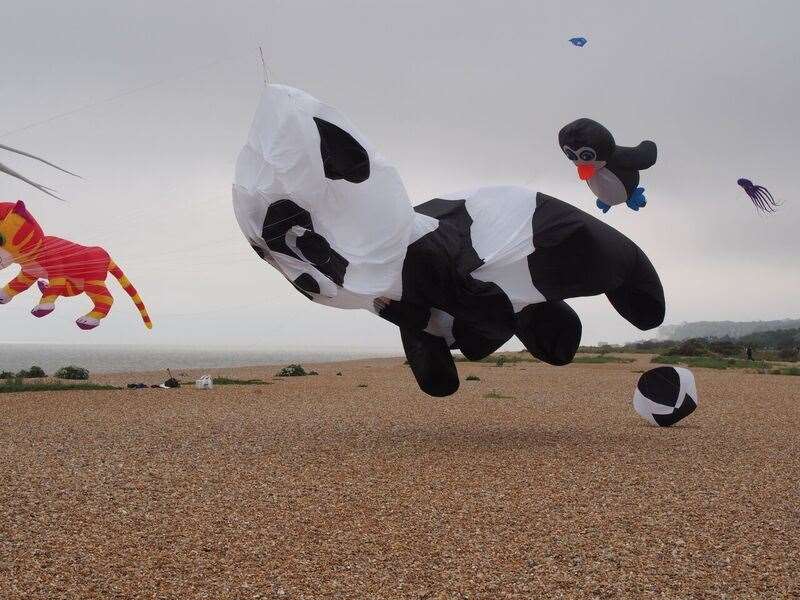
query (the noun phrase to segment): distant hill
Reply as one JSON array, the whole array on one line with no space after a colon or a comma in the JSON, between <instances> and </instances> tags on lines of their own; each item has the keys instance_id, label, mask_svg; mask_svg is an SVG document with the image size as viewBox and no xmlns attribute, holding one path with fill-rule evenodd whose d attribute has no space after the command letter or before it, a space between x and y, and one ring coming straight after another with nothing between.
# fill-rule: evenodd
<instances>
[{"instance_id":1,"label":"distant hill","mask_svg":"<svg viewBox=\"0 0 800 600\"><path fill-rule=\"evenodd\" d=\"M800 319L782 319L784 320L743 322L725 321L706 321L660 326L656 339L680 341L692 338L739 338L760 332L796 329L800 328Z\"/></svg>"}]
</instances>

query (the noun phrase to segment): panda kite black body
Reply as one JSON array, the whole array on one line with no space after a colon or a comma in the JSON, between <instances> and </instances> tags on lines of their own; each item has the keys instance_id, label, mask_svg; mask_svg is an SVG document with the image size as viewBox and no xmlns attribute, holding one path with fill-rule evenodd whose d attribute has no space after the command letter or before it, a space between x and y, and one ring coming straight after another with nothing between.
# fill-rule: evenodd
<instances>
[{"instance_id":1,"label":"panda kite black body","mask_svg":"<svg viewBox=\"0 0 800 600\"><path fill-rule=\"evenodd\" d=\"M665 309L663 290L655 269L638 246L605 223L558 199L517 186L488 187L433 199L412 209L399 176L340 113L296 89L270 85L259 108L247 144L239 157L234 188L234 209L241 228L257 255L281 272L307 298L330 307L366 309L397 325L409 365L422 391L434 396L446 396L458 390L459 380L451 350L459 350L470 360L482 360L515 335L534 356L556 366L571 362L581 340L581 320L565 299L604 293L620 315L642 330L661 325Z\"/></svg>"},{"instance_id":2,"label":"panda kite black body","mask_svg":"<svg viewBox=\"0 0 800 600\"><path fill-rule=\"evenodd\" d=\"M500 285L475 279L471 274L482 265L471 244L470 227L471 221L464 208L464 201L435 199L414 208L416 212L438 217L439 228L409 246L403 269L403 299L389 304L378 314L399 326L407 358L421 388L430 395L445 396L458 390L458 374L449 350L460 350L468 360L482 360L515 335L533 356L549 364L560 366L571 362L580 344L582 329L580 318L564 299L605 294L618 313L639 329L650 329L663 323L665 308L663 291L656 271L643 251L627 238L601 221L558 199L539 193L530 226L535 250L527 258L528 273L535 288L543 293L545 300L516 311ZM432 308L453 316L451 345L425 331Z\"/></svg>"},{"instance_id":3,"label":"panda kite black body","mask_svg":"<svg viewBox=\"0 0 800 600\"><path fill-rule=\"evenodd\" d=\"M635 147L625 147L617 145L611 132L599 123L587 118L581 118L566 125L560 130L558 138L560 147L569 160L577 166L579 178L586 181L589 187L597 195L597 206L605 213L614 205L625 203L633 210L637 211L646 205L643 188L639 187L639 171L653 167L657 158L657 148L654 142L646 140Z\"/></svg>"}]
</instances>

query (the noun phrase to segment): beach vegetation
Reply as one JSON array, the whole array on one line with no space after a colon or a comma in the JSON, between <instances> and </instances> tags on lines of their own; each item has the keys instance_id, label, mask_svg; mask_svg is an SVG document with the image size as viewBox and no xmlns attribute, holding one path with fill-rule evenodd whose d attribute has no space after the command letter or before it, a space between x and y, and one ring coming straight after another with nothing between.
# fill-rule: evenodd
<instances>
[{"instance_id":1,"label":"beach vegetation","mask_svg":"<svg viewBox=\"0 0 800 600\"><path fill-rule=\"evenodd\" d=\"M304 367L300 364L291 364L281 368L275 377L292 377L301 376L318 375L317 371L306 371Z\"/></svg>"},{"instance_id":2,"label":"beach vegetation","mask_svg":"<svg viewBox=\"0 0 800 600\"><path fill-rule=\"evenodd\" d=\"M239 379L226 377L222 376L214 377L212 379L214 385L267 385L267 382L260 379Z\"/></svg>"},{"instance_id":3,"label":"beach vegetation","mask_svg":"<svg viewBox=\"0 0 800 600\"><path fill-rule=\"evenodd\" d=\"M46 372L40 367L35 365L26 370L24 369L21 370L15 375L22 378L42 378L47 377Z\"/></svg>"},{"instance_id":4,"label":"beach vegetation","mask_svg":"<svg viewBox=\"0 0 800 600\"><path fill-rule=\"evenodd\" d=\"M488 393L484 395L484 398L489 399L513 399L513 397L505 395L493 389Z\"/></svg>"},{"instance_id":5,"label":"beach vegetation","mask_svg":"<svg viewBox=\"0 0 800 600\"><path fill-rule=\"evenodd\" d=\"M90 374L88 369L73 365L69 365L56 370L55 377L59 379L72 380L88 380Z\"/></svg>"},{"instance_id":6,"label":"beach vegetation","mask_svg":"<svg viewBox=\"0 0 800 600\"><path fill-rule=\"evenodd\" d=\"M88 383L76 384L70 384L52 381L50 382L40 382L32 383L26 382L20 377L16 377L12 379L7 379L2 383L0 383L0 393L36 392L47 391L97 390L118 390L122 388L114 386Z\"/></svg>"}]
</instances>

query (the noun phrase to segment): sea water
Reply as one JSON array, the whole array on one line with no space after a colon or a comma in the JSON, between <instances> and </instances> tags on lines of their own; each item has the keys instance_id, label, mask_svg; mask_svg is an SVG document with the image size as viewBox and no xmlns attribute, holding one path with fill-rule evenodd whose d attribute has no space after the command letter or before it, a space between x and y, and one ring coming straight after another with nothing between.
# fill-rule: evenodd
<instances>
[{"instance_id":1,"label":"sea water","mask_svg":"<svg viewBox=\"0 0 800 600\"><path fill-rule=\"evenodd\" d=\"M145 371L186 368L215 368L302 363L329 362L367 358L401 356L403 350L382 348L357 350L336 347L309 349L303 348L212 347L83 344L0 343L0 371L18 371L36 365L41 367L49 374L66 365L74 365L86 368L95 373L112 372Z\"/></svg>"}]
</instances>

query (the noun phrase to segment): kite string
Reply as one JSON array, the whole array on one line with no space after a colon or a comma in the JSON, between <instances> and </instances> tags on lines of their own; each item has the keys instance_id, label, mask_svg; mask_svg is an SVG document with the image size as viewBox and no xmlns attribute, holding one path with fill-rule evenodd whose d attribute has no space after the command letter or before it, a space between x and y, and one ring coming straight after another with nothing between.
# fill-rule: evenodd
<instances>
[{"instance_id":1,"label":"kite string","mask_svg":"<svg viewBox=\"0 0 800 600\"><path fill-rule=\"evenodd\" d=\"M34 128L51 122L95 107L163 84L182 79L193 73L210 68L224 62L242 57L243 53L219 58L204 65L191 69L180 74L168 77L142 85L126 89L107 97L101 99L88 102L71 110L65 111L41 120L32 122L16 128L0 132L0 138L2 138Z\"/></svg>"}]
</instances>

